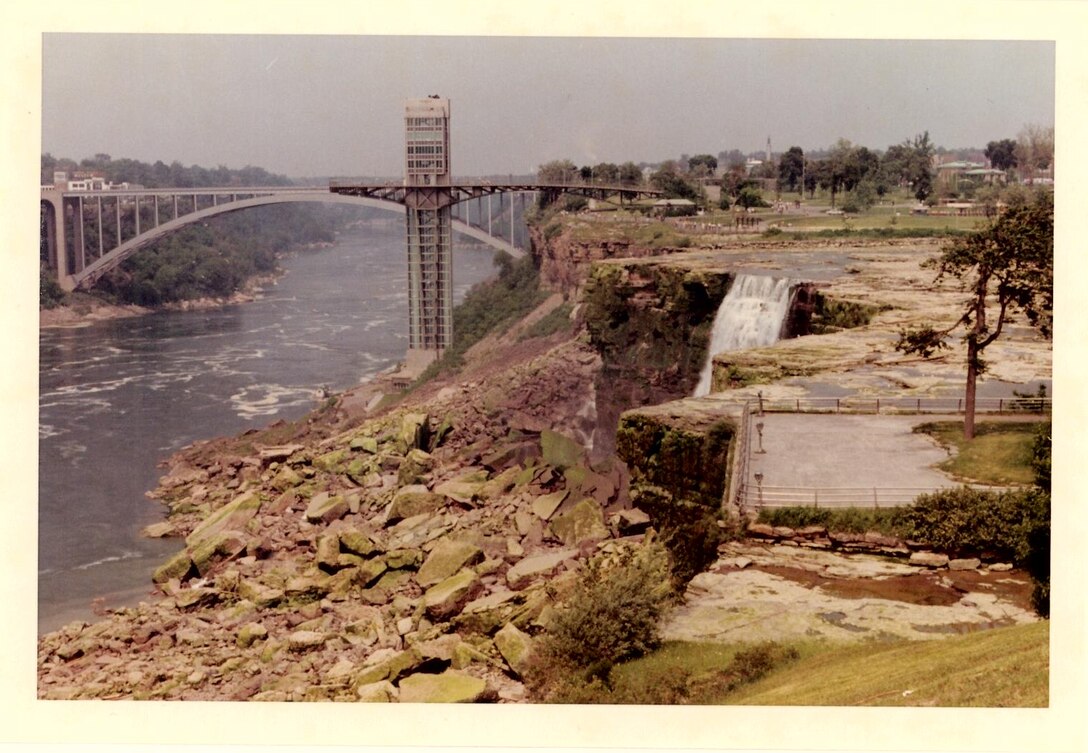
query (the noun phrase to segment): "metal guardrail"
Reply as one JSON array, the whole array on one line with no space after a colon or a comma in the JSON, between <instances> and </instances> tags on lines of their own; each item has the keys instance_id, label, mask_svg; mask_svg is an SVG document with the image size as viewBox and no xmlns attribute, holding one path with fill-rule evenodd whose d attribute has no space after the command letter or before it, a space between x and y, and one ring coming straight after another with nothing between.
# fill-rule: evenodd
<instances>
[{"instance_id":1,"label":"metal guardrail","mask_svg":"<svg viewBox=\"0 0 1088 753\"><path fill-rule=\"evenodd\" d=\"M818 508L869 507L875 508L901 506L911 504L919 495L931 493L939 490L932 487L806 487L764 486L743 483L738 492L738 498L745 506L757 509L802 506ZM967 485L981 491L1004 492L1011 491L1016 487L1002 487L979 485ZM964 485L950 485L945 488L959 488Z\"/></svg>"},{"instance_id":2,"label":"metal guardrail","mask_svg":"<svg viewBox=\"0 0 1088 753\"><path fill-rule=\"evenodd\" d=\"M803 412L822 413L934 413L958 414L965 412L965 398L853 397L838 398L809 398L779 399L757 398L758 410L767 413ZM1015 398L976 398L975 412L1004 414L1009 413L1044 414L1052 411L1052 399L1039 397Z\"/></svg>"},{"instance_id":3,"label":"metal guardrail","mask_svg":"<svg viewBox=\"0 0 1088 753\"><path fill-rule=\"evenodd\" d=\"M751 417L767 413L906 414L963 414L965 406L965 398L860 397L773 399L760 397L743 401L738 441L740 449L734 460L731 479L740 479L729 484L728 500L736 510L799 506L826 507L890 507L911 504L918 495L937 491L932 487L792 487L751 484L748 479L751 450ZM976 413L997 414L1049 414L1052 410L1052 398L1036 397L1015 397L1011 398L976 398ZM1017 488L979 485L949 484L948 489L963 486L986 491L1003 492Z\"/></svg>"}]
</instances>

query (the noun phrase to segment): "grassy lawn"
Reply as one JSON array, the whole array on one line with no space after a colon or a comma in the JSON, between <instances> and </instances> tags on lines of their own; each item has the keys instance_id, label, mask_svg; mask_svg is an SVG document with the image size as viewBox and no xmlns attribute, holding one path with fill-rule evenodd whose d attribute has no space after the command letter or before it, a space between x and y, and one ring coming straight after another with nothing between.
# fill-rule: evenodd
<instances>
[{"instance_id":1,"label":"grassy lawn","mask_svg":"<svg viewBox=\"0 0 1088 753\"><path fill-rule=\"evenodd\" d=\"M1029 625L995 629L968 635L922 642L870 643L812 652L793 663L738 691L722 701L731 704L785 705L1043 707L1048 706L1049 650L1049 623L1045 621Z\"/></svg>"},{"instance_id":2,"label":"grassy lawn","mask_svg":"<svg viewBox=\"0 0 1088 753\"><path fill-rule=\"evenodd\" d=\"M938 465L939 468L966 482L989 484L1033 484L1034 474L1031 465L1032 449L1035 433L1041 422L981 422L976 425L976 437L969 442L964 440L962 422L937 422L918 425L913 431L931 435L944 447L953 451L953 456Z\"/></svg>"},{"instance_id":3,"label":"grassy lawn","mask_svg":"<svg viewBox=\"0 0 1088 753\"><path fill-rule=\"evenodd\" d=\"M694 642L669 642L650 655L612 667L608 679L610 690L598 683L576 699L580 703L723 705L1018 707L1046 707L1049 701L1049 622L1043 621L1027 625L993 629L928 641L865 642L841 644L802 640L788 644L725 644Z\"/></svg>"}]
</instances>

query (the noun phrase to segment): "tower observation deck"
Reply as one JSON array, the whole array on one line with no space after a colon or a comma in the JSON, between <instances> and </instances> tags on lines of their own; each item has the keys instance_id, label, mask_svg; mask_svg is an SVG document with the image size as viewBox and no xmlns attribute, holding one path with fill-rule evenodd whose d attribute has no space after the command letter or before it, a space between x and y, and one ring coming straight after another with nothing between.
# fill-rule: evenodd
<instances>
[{"instance_id":1,"label":"tower observation deck","mask_svg":"<svg viewBox=\"0 0 1088 753\"><path fill-rule=\"evenodd\" d=\"M448 202L427 201L430 191L411 191L412 187L450 187L450 165L449 136L450 106L448 98L433 97L407 100L405 111L405 171L409 298L409 347L406 366L408 371L420 370L440 356L452 343L452 244L451 209Z\"/></svg>"}]
</instances>

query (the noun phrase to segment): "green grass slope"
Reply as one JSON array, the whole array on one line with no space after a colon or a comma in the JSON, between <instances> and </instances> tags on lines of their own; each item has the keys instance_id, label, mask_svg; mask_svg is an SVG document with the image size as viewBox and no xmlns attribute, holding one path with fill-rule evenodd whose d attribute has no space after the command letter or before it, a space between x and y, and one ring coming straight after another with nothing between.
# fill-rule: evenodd
<instances>
[{"instance_id":1,"label":"green grass slope","mask_svg":"<svg viewBox=\"0 0 1088 753\"><path fill-rule=\"evenodd\" d=\"M804 652L801 658L718 701L722 703L763 705L913 706L974 707L1044 707L1048 706L1049 650L1049 623L1044 621L1029 625L995 629L972 634L925 642L900 642L889 644L863 644L812 653Z\"/></svg>"}]
</instances>

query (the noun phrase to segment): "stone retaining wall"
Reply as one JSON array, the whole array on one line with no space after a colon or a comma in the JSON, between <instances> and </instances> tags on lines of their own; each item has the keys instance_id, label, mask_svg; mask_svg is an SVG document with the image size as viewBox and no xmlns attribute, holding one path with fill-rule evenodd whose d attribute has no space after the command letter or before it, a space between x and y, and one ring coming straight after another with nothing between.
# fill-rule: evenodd
<instances>
[{"instance_id":1,"label":"stone retaining wall","mask_svg":"<svg viewBox=\"0 0 1088 753\"><path fill-rule=\"evenodd\" d=\"M756 523L751 523L746 530L746 537L751 540L806 548L885 555L908 559L909 564L933 569L966 570L986 569L992 571L1012 570L1012 564L975 558L951 558L948 554L930 551L921 543L873 532L859 533L836 531L830 531L824 526L808 526L800 529Z\"/></svg>"}]
</instances>

